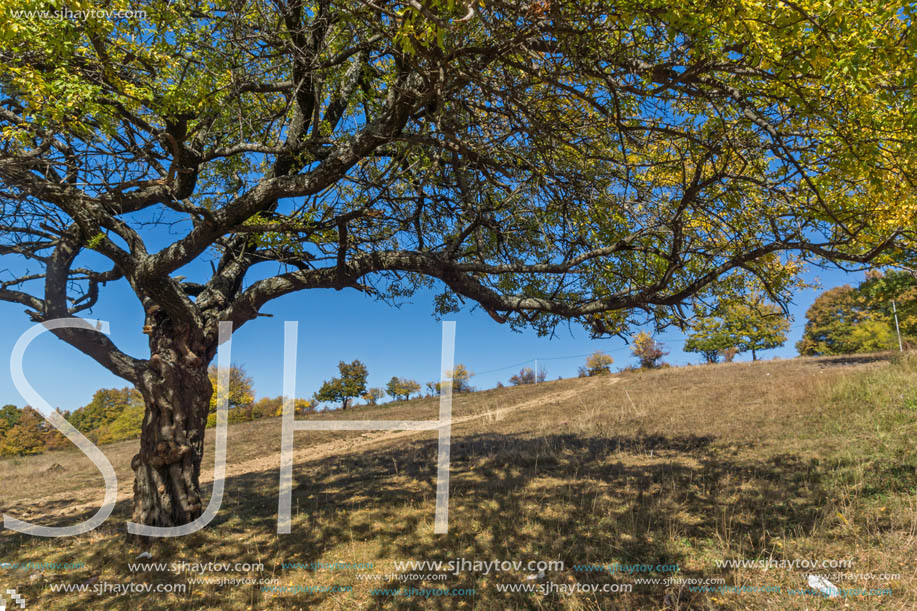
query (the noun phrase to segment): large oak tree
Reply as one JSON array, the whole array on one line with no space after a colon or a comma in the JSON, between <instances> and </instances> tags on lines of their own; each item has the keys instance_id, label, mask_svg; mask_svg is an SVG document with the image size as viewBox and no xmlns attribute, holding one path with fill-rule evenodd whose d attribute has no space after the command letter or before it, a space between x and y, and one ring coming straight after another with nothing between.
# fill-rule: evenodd
<instances>
[{"instance_id":1,"label":"large oak tree","mask_svg":"<svg viewBox=\"0 0 917 611\"><path fill-rule=\"evenodd\" d=\"M753 285L781 301L803 261L864 262L911 258L915 204L914 5L887 1L495 0L233 0L108 3L146 11L141 15L113 17L98 13L67 20L16 11L39 8L39 3L11 0L0 9L0 251L7 273L0 281L0 299L21 304L34 322L89 313L111 283L128 283L148 316L149 356L129 356L103 335L80 329L57 329L54 334L137 387L146 402L141 448L132 465L136 475L133 521L161 527L186 523L201 513L199 474L211 387L206 370L216 351L218 321L244 326L271 300L307 288L347 289L397 302L420 287L436 286L438 313L477 303L498 321L548 332L561 320L580 320L596 334L624 333L640 315L665 323L678 316L680 304L723 286L729 292Z\"/></svg>"}]
</instances>

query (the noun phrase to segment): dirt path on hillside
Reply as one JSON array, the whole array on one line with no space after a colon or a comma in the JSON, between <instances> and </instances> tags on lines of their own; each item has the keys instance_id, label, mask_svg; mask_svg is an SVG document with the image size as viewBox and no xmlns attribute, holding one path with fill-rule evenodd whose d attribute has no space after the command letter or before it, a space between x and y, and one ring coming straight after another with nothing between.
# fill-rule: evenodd
<instances>
[{"instance_id":1,"label":"dirt path on hillside","mask_svg":"<svg viewBox=\"0 0 917 611\"><path fill-rule=\"evenodd\" d=\"M355 452L364 452L367 448L383 445L389 442L430 432L437 429L430 430L374 431L364 433L357 437L336 440L307 447L294 452L294 465L298 467L308 463ZM509 413L562 402L571 399L585 390L601 385L611 385L621 381L619 377L598 377L589 381L588 385L562 391L553 392L509 406L453 418L451 424L453 428L462 424L487 418L495 422L501 420ZM73 499L74 491L68 491L29 501L27 506L21 506L18 502L8 509L15 517L31 522L38 518L59 517L83 513L98 508L103 499L102 495L95 501L74 505L68 504L66 508L42 512L42 505L67 503ZM226 465L226 477L231 478L244 475L279 469L279 455L271 455ZM204 464L201 475L201 485L213 482L213 471ZM131 491L119 491L117 502L126 501L132 497Z\"/></svg>"}]
</instances>

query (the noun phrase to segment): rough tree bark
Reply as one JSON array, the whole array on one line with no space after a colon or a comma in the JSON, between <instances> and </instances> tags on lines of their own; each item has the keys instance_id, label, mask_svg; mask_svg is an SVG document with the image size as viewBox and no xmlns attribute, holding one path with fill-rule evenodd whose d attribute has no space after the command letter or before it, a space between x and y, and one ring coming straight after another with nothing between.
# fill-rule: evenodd
<instances>
[{"instance_id":1,"label":"rough tree bark","mask_svg":"<svg viewBox=\"0 0 917 611\"><path fill-rule=\"evenodd\" d=\"M207 370L208 359L197 355L206 351L199 343L189 346L188 335L200 338L200 333L188 334L186 329L162 321L150 329L151 364L143 373L137 386L146 403L146 413L142 427L140 452L132 458L131 467L135 471L133 521L141 524L165 527L189 523L201 515L203 508L199 478L204 446L204 437L212 389Z\"/></svg>"}]
</instances>

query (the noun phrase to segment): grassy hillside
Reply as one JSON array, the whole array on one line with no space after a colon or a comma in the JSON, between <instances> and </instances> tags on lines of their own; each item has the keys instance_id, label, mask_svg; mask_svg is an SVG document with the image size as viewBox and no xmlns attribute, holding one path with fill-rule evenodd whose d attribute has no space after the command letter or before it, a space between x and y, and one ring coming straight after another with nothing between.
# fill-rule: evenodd
<instances>
[{"instance_id":1,"label":"grassy hillside","mask_svg":"<svg viewBox=\"0 0 917 611\"><path fill-rule=\"evenodd\" d=\"M103 446L119 477L121 500L112 518L96 531L76 538L45 540L0 531L0 563L83 563L78 569L0 568L0 586L17 588L33 609L337 609L410 608L527 609L917 609L917 358L825 358L677 368L493 390L455 397L449 535L433 535L436 432L296 432L292 535L276 535L280 419L230 426L226 494L221 512L210 526L194 535L142 545L127 539L124 522L129 517L134 441ZM92 514L103 497L102 477L78 451L0 461L3 512L25 520L62 525ZM402 581L408 588L474 588L474 596L408 596L373 592L400 584L366 580L366 576L394 574L396 561L455 560L563 561L565 567L536 577L528 570L450 573L445 581ZM801 568L718 568L723 560L849 559L853 567L816 573L901 574L898 580L832 581L843 588L891 588L891 595L848 595L841 600L788 593L806 586L808 571ZM210 579L276 579L275 586L340 586L337 592L270 592L257 584L187 584L202 574L132 570L127 566L144 550L157 562L261 562L263 570L204 573ZM310 418L436 419L439 402L430 399L314 416ZM186 584L186 593L93 593L98 584ZM679 572L576 571L576 565L614 565L678 565ZM666 578L722 581L734 590L701 591L697 584L633 583ZM283 568L285 563L372 563L372 569ZM563 593L578 584L632 585L632 591ZM500 592L506 584L542 585L542 592ZM213 454L207 450L202 478L209 493ZM88 593L56 593L61 584L87 585ZM749 590L780 587L780 593Z\"/></svg>"}]
</instances>

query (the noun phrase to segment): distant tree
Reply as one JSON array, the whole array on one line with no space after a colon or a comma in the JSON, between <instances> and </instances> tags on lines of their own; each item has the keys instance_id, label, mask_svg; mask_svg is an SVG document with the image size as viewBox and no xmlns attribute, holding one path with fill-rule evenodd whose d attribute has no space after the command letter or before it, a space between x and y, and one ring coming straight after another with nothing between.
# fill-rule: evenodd
<instances>
[{"instance_id":1,"label":"distant tree","mask_svg":"<svg viewBox=\"0 0 917 611\"><path fill-rule=\"evenodd\" d=\"M883 273L878 270L870 270L866 278L857 289L858 294L865 300L866 306L880 318L888 323L890 330L894 330L894 312L896 312L903 343L907 345L917 344L917 270L893 270Z\"/></svg>"},{"instance_id":2,"label":"distant tree","mask_svg":"<svg viewBox=\"0 0 917 611\"><path fill-rule=\"evenodd\" d=\"M362 396L366 391L366 383L368 372L366 365L357 359L350 363L342 361L337 365L341 375L325 382L313 396L318 402L341 402L342 409L346 410L352 398Z\"/></svg>"},{"instance_id":3,"label":"distant tree","mask_svg":"<svg viewBox=\"0 0 917 611\"><path fill-rule=\"evenodd\" d=\"M44 419L31 407L27 406L20 411L17 423L8 429L0 441L0 456L28 455L42 453L45 449L44 437L46 432L44 428Z\"/></svg>"},{"instance_id":4,"label":"distant tree","mask_svg":"<svg viewBox=\"0 0 917 611\"><path fill-rule=\"evenodd\" d=\"M470 385L469 380L474 374L468 370L466 366L462 364L457 364L452 372L446 372L447 376L452 376L452 387L454 393L465 393L472 392L476 389ZM440 382L429 382L425 385L433 395L439 395L441 391L441 386Z\"/></svg>"},{"instance_id":5,"label":"distant tree","mask_svg":"<svg viewBox=\"0 0 917 611\"><path fill-rule=\"evenodd\" d=\"M415 380L393 376L386 386L386 391L394 400L407 400L412 394L420 392L421 386Z\"/></svg>"},{"instance_id":6,"label":"distant tree","mask_svg":"<svg viewBox=\"0 0 917 611\"><path fill-rule=\"evenodd\" d=\"M656 342L646 331L640 331L633 339L633 344L631 348L632 353L639 361L640 367L646 369L659 367L661 358L669 353L663 351L661 343Z\"/></svg>"},{"instance_id":7,"label":"distant tree","mask_svg":"<svg viewBox=\"0 0 917 611\"><path fill-rule=\"evenodd\" d=\"M462 393L473 392L474 388L470 384L470 378L474 375L464 364L457 364L451 374L453 386L453 391L457 393Z\"/></svg>"},{"instance_id":8,"label":"distant tree","mask_svg":"<svg viewBox=\"0 0 917 611\"><path fill-rule=\"evenodd\" d=\"M145 406L141 394L134 392L130 397L127 403L114 421L100 428L97 433L97 443L109 443L129 439L137 438L141 435L142 424L145 412Z\"/></svg>"},{"instance_id":9,"label":"distant tree","mask_svg":"<svg viewBox=\"0 0 917 611\"><path fill-rule=\"evenodd\" d=\"M536 381L536 374L533 368L523 368L518 374L514 375L509 379L509 383L514 386L529 384L534 384Z\"/></svg>"},{"instance_id":10,"label":"distant tree","mask_svg":"<svg viewBox=\"0 0 917 611\"><path fill-rule=\"evenodd\" d=\"M722 350L734 347L737 352L751 352L755 361L758 351L780 347L786 340L786 333L789 328L789 321L779 307L765 301L758 293L744 296L742 301L731 301L723 303L710 314L696 318L691 327L692 331L686 340L684 350L688 352L700 352L707 362L716 362Z\"/></svg>"},{"instance_id":11,"label":"distant tree","mask_svg":"<svg viewBox=\"0 0 917 611\"><path fill-rule=\"evenodd\" d=\"M303 415L315 412L315 402L311 400L302 398L294 398L294 414L299 415ZM281 408L281 413L276 415L282 415L282 405Z\"/></svg>"},{"instance_id":12,"label":"distant tree","mask_svg":"<svg viewBox=\"0 0 917 611\"><path fill-rule=\"evenodd\" d=\"M610 373L610 366L614 363L613 358L609 355L600 351L596 351L586 359L585 366L579 368L579 377L590 377L598 375L602 375Z\"/></svg>"},{"instance_id":13,"label":"distant tree","mask_svg":"<svg viewBox=\"0 0 917 611\"><path fill-rule=\"evenodd\" d=\"M251 411L252 420L271 417L281 416L283 411L283 397L278 396L271 398L264 397L252 404ZM294 414L299 415L304 415L315 411L315 402L311 400L297 397L294 401Z\"/></svg>"},{"instance_id":14,"label":"distant tree","mask_svg":"<svg viewBox=\"0 0 917 611\"><path fill-rule=\"evenodd\" d=\"M385 396L386 392L383 388L373 387L369 388L363 396L363 399L370 405L376 406L378 400Z\"/></svg>"},{"instance_id":15,"label":"distant tree","mask_svg":"<svg viewBox=\"0 0 917 611\"><path fill-rule=\"evenodd\" d=\"M0 408L0 437L8 430L14 426L18 421L21 415L21 411L16 406L11 404L7 404Z\"/></svg>"},{"instance_id":16,"label":"distant tree","mask_svg":"<svg viewBox=\"0 0 917 611\"><path fill-rule=\"evenodd\" d=\"M724 360L725 362L729 363L733 362L734 358L738 353L738 349L733 346L727 348L719 350L718 353Z\"/></svg>"},{"instance_id":17,"label":"distant tree","mask_svg":"<svg viewBox=\"0 0 917 611\"><path fill-rule=\"evenodd\" d=\"M868 301L859 292L847 284L826 291L819 295L806 313L807 320L802 339L795 345L801 355L825 355L880 351L890 349L896 345L894 335L888 321L882 319L881 314L869 309Z\"/></svg>"},{"instance_id":18,"label":"distant tree","mask_svg":"<svg viewBox=\"0 0 917 611\"><path fill-rule=\"evenodd\" d=\"M282 415L282 397L262 397L252 404L252 414L254 418L262 418L273 417Z\"/></svg>"},{"instance_id":19,"label":"distant tree","mask_svg":"<svg viewBox=\"0 0 917 611\"><path fill-rule=\"evenodd\" d=\"M125 409L140 398L139 392L129 386L118 389L100 389L95 392L90 403L74 411L68 419L71 424L90 439L97 440L99 430L115 421Z\"/></svg>"},{"instance_id":20,"label":"distant tree","mask_svg":"<svg viewBox=\"0 0 917 611\"><path fill-rule=\"evenodd\" d=\"M734 346L741 352L751 352L754 361L758 351L776 348L786 343L786 333L789 329L790 322L781 308L774 304L767 302L759 296L753 296L740 303L732 303L727 307L725 320L727 325L736 339Z\"/></svg>"},{"instance_id":21,"label":"distant tree","mask_svg":"<svg viewBox=\"0 0 917 611\"><path fill-rule=\"evenodd\" d=\"M700 353L707 363L716 363L725 350L732 349L733 358L738 351L735 347L735 341L723 321L713 316L706 316L695 320L690 327L690 333L685 341L684 350L687 352Z\"/></svg>"},{"instance_id":22,"label":"distant tree","mask_svg":"<svg viewBox=\"0 0 917 611\"><path fill-rule=\"evenodd\" d=\"M242 367L233 365L230 368L228 403L229 410L232 410L250 406L254 399L253 382ZM218 381L218 371L216 366L211 366L208 370L208 377L214 390L210 398L210 413L213 414L217 412L217 401L219 392Z\"/></svg>"}]
</instances>

